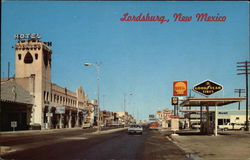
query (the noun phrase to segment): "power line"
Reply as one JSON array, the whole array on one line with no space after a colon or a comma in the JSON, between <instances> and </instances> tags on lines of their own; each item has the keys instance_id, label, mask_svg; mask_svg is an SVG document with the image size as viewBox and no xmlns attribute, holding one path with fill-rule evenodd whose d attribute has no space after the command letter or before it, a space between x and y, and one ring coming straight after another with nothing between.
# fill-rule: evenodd
<instances>
[{"instance_id":1,"label":"power line","mask_svg":"<svg viewBox=\"0 0 250 160\"><path fill-rule=\"evenodd\" d=\"M239 93L239 97L241 97L241 93L246 93L245 89L235 89L234 91L235 93ZM240 110L240 101L238 104L238 110Z\"/></svg>"},{"instance_id":2,"label":"power line","mask_svg":"<svg viewBox=\"0 0 250 160\"><path fill-rule=\"evenodd\" d=\"M249 126L248 111L249 108L248 103L248 74L250 74L249 71L250 73L250 63L249 61L245 61L243 62L237 62L237 69L238 67L237 71L240 72L236 74L239 75L244 75L242 74L246 75L246 131L249 131Z\"/></svg>"}]
</instances>

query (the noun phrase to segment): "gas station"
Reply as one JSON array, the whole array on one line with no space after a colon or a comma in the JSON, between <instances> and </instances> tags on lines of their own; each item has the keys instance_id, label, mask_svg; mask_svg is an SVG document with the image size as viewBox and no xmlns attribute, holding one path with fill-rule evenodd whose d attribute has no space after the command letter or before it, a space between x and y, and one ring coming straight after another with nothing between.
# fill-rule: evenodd
<instances>
[{"instance_id":1,"label":"gas station","mask_svg":"<svg viewBox=\"0 0 250 160\"><path fill-rule=\"evenodd\" d=\"M201 127L200 131L203 133L207 133L207 134L211 133L211 131L213 132L215 136L217 136L218 116L218 107L222 107L229 104L236 103L242 101L246 99L245 97L218 97L214 98L210 97L206 97L204 98L189 98L182 102L179 107L200 107L200 114L201 112L200 121ZM214 115L212 119L210 119L210 113L211 107L214 108ZM206 120L205 124L203 120L203 116L202 112L204 112L203 108L205 108ZM213 124L209 123L212 122L213 122ZM189 111L192 112L192 110Z\"/></svg>"},{"instance_id":2,"label":"gas station","mask_svg":"<svg viewBox=\"0 0 250 160\"><path fill-rule=\"evenodd\" d=\"M218 129L217 131L218 125L218 107L222 107L231 104L240 102L246 100L246 98L244 97L208 97L211 95L223 89L222 85L219 84L210 80L206 80L198 84L193 87L193 90L198 93L206 97L189 97L183 101L178 105L179 106L174 108L186 107L190 109L189 110L185 110L186 113L192 113L195 109L200 115L200 132L203 133L209 134L213 134L217 137ZM176 86L176 82L175 81L174 84L174 96L181 96L177 93L181 91L183 93L185 94L181 95L182 96L187 94L183 91L187 92L187 83L185 80L183 84L180 88L180 86ZM199 110L197 110L197 107L199 107ZM196 108L192 110L191 108Z\"/></svg>"}]
</instances>

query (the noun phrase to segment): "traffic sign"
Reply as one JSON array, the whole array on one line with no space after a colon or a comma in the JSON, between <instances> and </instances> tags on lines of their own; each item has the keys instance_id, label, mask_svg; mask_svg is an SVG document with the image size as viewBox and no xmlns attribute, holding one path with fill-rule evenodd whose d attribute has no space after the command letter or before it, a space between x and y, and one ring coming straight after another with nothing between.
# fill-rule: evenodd
<instances>
[{"instance_id":1,"label":"traffic sign","mask_svg":"<svg viewBox=\"0 0 250 160\"><path fill-rule=\"evenodd\" d=\"M207 96L211 95L223 89L222 85L219 84L210 80L205 80L207 81L204 81L198 84L193 87L193 90L202 95Z\"/></svg>"},{"instance_id":2,"label":"traffic sign","mask_svg":"<svg viewBox=\"0 0 250 160\"><path fill-rule=\"evenodd\" d=\"M13 128L17 127L17 121L11 121L11 127Z\"/></svg>"},{"instance_id":3,"label":"traffic sign","mask_svg":"<svg viewBox=\"0 0 250 160\"><path fill-rule=\"evenodd\" d=\"M46 113L46 117L53 117L53 113Z\"/></svg>"}]
</instances>

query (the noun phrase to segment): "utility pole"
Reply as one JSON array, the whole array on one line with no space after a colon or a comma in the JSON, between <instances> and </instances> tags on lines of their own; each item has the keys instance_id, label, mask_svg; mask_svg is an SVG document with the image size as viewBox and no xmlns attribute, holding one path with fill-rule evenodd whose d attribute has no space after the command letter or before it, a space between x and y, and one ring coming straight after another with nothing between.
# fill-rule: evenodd
<instances>
[{"instance_id":1,"label":"utility pole","mask_svg":"<svg viewBox=\"0 0 250 160\"><path fill-rule=\"evenodd\" d=\"M10 62L8 62L8 81L10 77Z\"/></svg>"},{"instance_id":2,"label":"utility pole","mask_svg":"<svg viewBox=\"0 0 250 160\"><path fill-rule=\"evenodd\" d=\"M234 93L235 91L235 93L239 93L239 97L241 97L241 93L246 93L245 90L246 89L235 89ZM240 110L240 101L238 104L238 110Z\"/></svg>"},{"instance_id":3,"label":"utility pole","mask_svg":"<svg viewBox=\"0 0 250 160\"><path fill-rule=\"evenodd\" d=\"M241 73L237 73L237 75L240 75L245 74L246 76L246 131L249 131L249 126L248 111L249 107L248 106L248 74L250 74L250 61L246 61L242 62L237 62L238 66L237 64L237 68L240 68L236 70L240 72Z\"/></svg>"}]
</instances>

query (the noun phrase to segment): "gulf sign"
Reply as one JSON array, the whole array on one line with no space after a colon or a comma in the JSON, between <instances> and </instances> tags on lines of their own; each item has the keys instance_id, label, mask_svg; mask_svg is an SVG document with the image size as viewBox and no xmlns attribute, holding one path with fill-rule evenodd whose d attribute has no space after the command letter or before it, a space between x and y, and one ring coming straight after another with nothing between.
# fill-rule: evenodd
<instances>
[{"instance_id":1,"label":"gulf sign","mask_svg":"<svg viewBox=\"0 0 250 160\"><path fill-rule=\"evenodd\" d=\"M188 85L187 81L174 81L173 84L173 96L187 96L187 92L188 88L187 83Z\"/></svg>"}]
</instances>

